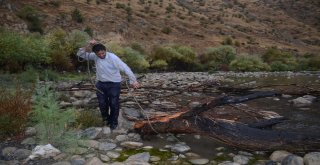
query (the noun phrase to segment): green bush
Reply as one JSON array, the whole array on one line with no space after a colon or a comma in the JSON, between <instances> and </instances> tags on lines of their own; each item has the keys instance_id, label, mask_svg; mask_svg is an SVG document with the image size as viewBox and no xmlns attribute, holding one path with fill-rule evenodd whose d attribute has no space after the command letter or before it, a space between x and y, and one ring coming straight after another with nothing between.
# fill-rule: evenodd
<instances>
[{"instance_id":1,"label":"green bush","mask_svg":"<svg viewBox=\"0 0 320 165\"><path fill-rule=\"evenodd\" d=\"M51 51L50 52L51 61L52 67L58 70L68 70L72 69L74 65L81 65L76 62L77 58L75 54L78 48L84 45L86 41L88 41L90 37L87 33L79 30L74 30L70 33L67 36L67 34L64 30L60 29L55 29L55 30L49 33L45 36L45 40L46 42L49 46Z\"/></svg>"},{"instance_id":2,"label":"green bush","mask_svg":"<svg viewBox=\"0 0 320 165\"><path fill-rule=\"evenodd\" d=\"M220 46L216 48L208 48L204 54L200 57L201 62L205 65L207 69L212 70L219 70L223 69L224 70L228 70L228 68L227 68L232 60L234 60L236 55L236 52L234 48L230 46Z\"/></svg>"},{"instance_id":3,"label":"green bush","mask_svg":"<svg viewBox=\"0 0 320 165\"><path fill-rule=\"evenodd\" d=\"M298 70L308 70L313 71L320 70L320 55L313 54L307 53L303 55L297 59L299 66L298 65Z\"/></svg>"},{"instance_id":4,"label":"green bush","mask_svg":"<svg viewBox=\"0 0 320 165\"><path fill-rule=\"evenodd\" d=\"M263 54L262 59L270 65L273 71L277 71L296 70L296 69L298 66L296 59L291 53L282 51L276 48L269 48L265 54Z\"/></svg>"},{"instance_id":5,"label":"green bush","mask_svg":"<svg viewBox=\"0 0 320 165\"><path fill-rule=\"evenodd\" d=\"M160 70L166 70L168 66L168 63L164 60L158 59L160 60L156 60L151 63L150 67L151 69Z\"/></svg>"},{"instance_id":6,"label":"green bush","mask_svg":"<svg viewBox=\"0 0 320 165\"><path fill-rule=\"evenodd\" d=\"M131 48L141 53L141 54L145 54L146 52L142 46L138 43L132 43L130 46Z\"/></svg>"},{"instance_id":7,"label":"green bush","mask_svg":"<svg viewBox=\"0 0 320 165\"><path fill-rule=\"evenodd\" d=\"M269 71L270 69L271 68L258 57L255 57L246 55L242 55L238 57L235 60L231 61L230 65L230 69L236 71Z\"/></svg>"},{"instance_id":8,"label":"green bush","mask_svg":"<svg viewBox=\"0 0 320 165\"><path fill-rule=\"evenodd\" d=\"M103 124L100 116L96 114L94 114L91 110L89 111L83 111L76 114L76 123L78 128L83 128L94 127L98 127L102 125Z\"/></svg>"},{"instance_id":9,"label":"green bush","mask_svg":"<svg viewBox=\"0 0 320 165\"><path fill-rule=\"evenodd\" d=\"M48 64L51 60L48 54L49 50L48 46L41 37L33 35L25 36L27 35L21 35L6 30L0 31L0 65L6 70L12 72L16 72L24 70L26 66L31 65L35 66Z\"/></svg>"},{"instance_id":10,"label":"green bush","mask_svg":"<svg viewBox=\"0 0 320 165\"><path fill-rule=\"evenodd\" d=\"M181 70L190 71L194 70L198 62L196 58L196 54L192 48L185 46L173 45L175 46L158 47L154 47L152 54L150 55L150 59L151 63L155 63L153 61L161 60L165 61L168 65L168 69L173 70Z\"/></svg>"},{"instance_id":11,"label":"green bush","mask_svg":"<svg viewBox=\"0 0 320 165\"><path fill-rule=\"evenodd\" d=\"M270 65L272 71L292 71L296 69L296 66L294 65L289 65L281 61L273 61Z\"/></svg>"},{"instance_id":12,"label":"green bush","mask_svg":"<svg viewBox=\"0 0 320 165\"><path fill-rule=\"evenodd\" d=\"M24 20L28 22L28 29L32 32L38 32L42 34L43 32L43 30L41 26L42 22L40 19L40 18L39 14L37 10L31 6L24 6L23 8L18 11L17 16Z\"/></svg>"},{"instance_id":13,"label":"green bush","mask_svg":"<svg viewBox=\"0 0 320 165\"><path fill-rule=\"evenodd\" d=\"M57 98L53 91L49 91L49 85L44 87L39 87L36 89L35 102L32 113L32 119L36 124L37 133L37 137L40 139L41 143L45 144L50 143L54 145L62 145L66 147L71 145L73 139L71 135L68 131L68 126L75 122L75 113L73 109L65 110L61 110L56 99Z\"/></svg>"},{"instance_id":14,"label":"green bush","mask_svg":"<svg viewBox=\"0 0 320 165\"><path fill-rule=\"evenodd\" d=\"M165 33L166 34L170 34L172 30L171 29L170 27L165 27L163 28L162 28L161 32Z\"/></svg>"},{"instance_id":15,"label":"green bush","mask_svg":"<svg viewBox=\"0 0 320 165\"><path fill-rule=\"evenodd\" d=\"M75 8L72 12L72 14L71 15L73 20L79 23L81 23L85 20L84 19L79 9Z\"/></svg>"},{"instance_id":16,"label":"green bush","mask_svg":"<svg viewBox=\"0 0 320 165\"><path fill-rule=\"evenodd\" d=\"M27 124L28 114L32 109L31 101L32 91L26 91L21 88L21 86L17 86L16 90L12 92L12 91L8 90L8 88L0 88L0 127L1 125L0 132L0 139L3 140L8 137L17 136L15 135L21 134L23 133Z\"/></svg>"},{"instance_id":17,"label":"green bush","mask_svg":"<svg viewBox=\"0 0 320 165\"><path fill-rule=\"evenodd\" d=\"M146 71L149 67L150 65L148 61L146 60L144 55L137 51L132 49L133 48L127 47L125 48L123 48L123 54L118 54L121 58L132 70L140 72L142 71Z\"/></svg>"}]
</instances>

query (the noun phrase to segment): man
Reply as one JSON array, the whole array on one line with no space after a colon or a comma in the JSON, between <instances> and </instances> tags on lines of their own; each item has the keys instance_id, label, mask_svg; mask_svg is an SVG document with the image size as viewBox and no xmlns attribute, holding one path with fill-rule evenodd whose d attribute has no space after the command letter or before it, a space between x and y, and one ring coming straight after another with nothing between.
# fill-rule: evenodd
<instances>
[{"instance_id":1,"label":"man","mask_svg":"<svg viewBox=\"0 0 320 165\"><path fill-rule=\"evenodd\" d=\"M84 47L79 49L76 55L87 60L94 60L96 67L96 84L97 92L96 92L99 104L100 111L104 122L106 125L110 126L110 129L113 130L117 127L118 123L119 109L119 99L121 86L121 82L122 78L121 79L120 71L125 72L128 77L133 88L138 88L139 84L136 79L136 78L130 68L118 57L114 54L106 51L106 47L102 44L98 43L94 40L92 40ZM86 52L91 46L92 48L92 52Z\"/></svg>"}]
</instances>

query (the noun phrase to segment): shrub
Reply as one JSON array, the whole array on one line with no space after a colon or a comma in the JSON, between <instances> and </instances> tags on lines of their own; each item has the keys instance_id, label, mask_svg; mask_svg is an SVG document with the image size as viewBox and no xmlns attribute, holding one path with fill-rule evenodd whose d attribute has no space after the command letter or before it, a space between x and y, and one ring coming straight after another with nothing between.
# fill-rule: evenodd
<instances>
[{"instance_id":1,"label":"shrub","mask_svg":"<svg viewBox=\"0 0 320 165\"><path fill-rule=\"evenodd\" d=\"M222 43L224 45L232 45L233 42L231 38L229 37L227 37L227 39L226 37Z\"/></svg>"},{"instance_id":2,"label":"shrub","mask_svg":"<svg viewBox=\"0 0 320 165\"><path fill-rule=\"evenodd\" d=\"M77 30L73 30L72 32L67 35L65 31L61 29L55 29L55 30L47 34L45 39L51 50L50 52L50 56L52 60L51 64L55 69L60 70L69 70L75 65L72 63L72 59L77 65L79 64L75 62L77 57L75 55L77 49L85 44L86 41L90 38L88 34L82 31Z\"/></svg>"},{"instance_id":3,"label":"shrub","mask_svg":"<svg viewBox=\"0 0 320 165\"><path fill-rule=\"evenodd\" d=\"M121 3L116 3L116 8L117 8L120 9L118 8L125 9L126 9L126 5Z\"/></svg>"},{"instance_id":4,"label":"shrub","mask_svg":"<svg viewBox=\"0 0 320 165\"><path fill-rule=\"evenodd\" d=\"M121 58L132 70L139 71L144 71L148 69L150 65L148 61L145 59L144 55L137 51L132 49L133 48L125 47L127 48L123 48L123 54L118 54Z\"/></svg>"},{"instance_id":5,"label":"shrub","mask_svg":"<svg viewBox=\"0 0 320 165\"><path fill-rule=\"evenodd\" d=\"M238 57L235 60L231 61L230 65L230 69L236 71L266 71L270 70L270 67L265 63L260 58L246 55L242 55Z\"/></svg>"},{"instance_id":6,"label":"shrub","mask_svg":"<svg viewBox=\"0 0 320 165\"><path fill-rule=\"evenodd\" d=\"M97 127L102 125L102 121L100 116L95 114L91 111L83 111L76 114L76 123L78 128L84 128L93 127Z\"/></svg>"},{"instance_id":7,"label":"shrub","mask_svg":"<svg viewBox=\"0 0 320 165\"><path fill-rule=\"evenodd\" d=\"M263 54L262 59L270 65L272 71L292 71L297 69L298 65L298 64L295 57L290 53L281 51L276 48L269 48L265 54Z\"/></svg>"},{"instance_id":8,"label":"shrub","mask_svg":"<svg viewBox=\"0 0 320 165\"><path fill-rule=\"evenodd\" d=\"M31 35L27 36L18 34L5 30L0 32L0 64L5 70L9 70L11 72L17 72L23 70L27 65L31 65L35 66L43 64L47 64L50 62L50 58L48 55L49 50L48 45L44 42L42 38L37 36Z\"/></svg>"},{"instance_id":9,"label":"shrub","mask_svg":"<svg viewBox=\"0 0 320 165\"><path fill-rule=\"evenodd\" d=\"M131 48L141 53L141 54L145 54L145 51L143 47L138 43L132 43L130 46Z\"/></svg>"},{"instance_id":10,"label":"shrub","mask_svg":"<svg viewBox=\"0 0 320 165\"><path fill-rule=\"evenodd\" d=\"M172 31L173 30L169 27L165 27L163 28L162 28L161 32L165 33L166 34L170 34Z\"/></svg>"},{"instance_id":11,"label":"shrub","mask_svg":"<svg viewBox=\"0 0 320 165\"><path fill-rule=\"evenodd\" d=\"M38 87L36 90L34 109L32 113L32 120L36 122L37 135L41 142L45 144L50 143L54 145L62 145L65 147L72 145L72 136L70 139L70 135L67 131L68 125L73 122L75 122L75 113L73 109L65 110L61 110L56 99L54 92L49 90L49 85L44 87Z\"/></svg>"},{"instance_id":12,"label":"shrub","mask_svg":"<svg viewBox=\"0 0 320 165\"><path fill-rule=\"evenodd\" d=\"M43 32L41 25L43 23L41 22L39 14L37 10L31 6L24 6L23 8L18 11L17 16L24 20L28 22L28 29L32 32L38 32L42 34Z\"/></svg>"},{"instance_id":13,"label":"shrub","mask_svg":"<svg viewBox=\"0 0 320 165\"><path fill-rule=\"evenodd\" d=\"M0 134L0 139L3 140L5 138L17 135L23 133L27 124L28 114L32 109L31 101L32 91L23 91L21 87L22 86L17 86L15 91L11 91L6 88L0 88L0 127L1 125Z\"/></svg>"},{"instance_id":14,"label":"shrub","mask_svg":"<svg viewBox=\"0 0 320 165\"><path fill-rule=\"evenodd\" d=\"M296 69L296 66L292 65L287 65L289 64L284 63L281 61L274 61L269 65L271 66L271 70L274 71L291 71Z\"/></svg>"},{"instance_id":15,"label":"shrub","mask_svg":"<svg viewBox=\"0 0 320 165\"><path fill-rule=\"evenodd\" d=\"M85 20L84 19L79 9L75 8L72 12L72 14L71 15L73 20L79 23L81 23Z\"/></svg>"},{"instance_id":16,"label":"shrub","mask_svg":"<svg viewBox=\"0 0 320 165\"><path fill-rule=\"evenodd\" d=\"M307 53L303 55L297 59L299 65L298 68L300 70L312 70L310 71L320 70L320 56L315 54L314 54Z\"/></svg>"},{"instance_id":17,"label":"shrub","mask_svg":"<svg viewBox=\"0 0 320 165\"><path fill-rule=\"evenodd\" d=\"M151 69L160 70L166 70L168 66L168 63L164 60L158 59L160 60L156 60L151 63L150 67Z\"/></svg>"},{"instance_id":18,"label":"shrub","mask_svg":"<svg viewBox=\"0 0 320 165\"><path fill-rule=\"evenodd\" d=\"M227 70L229 68L224 68L228 66L229 66L230 62L235 59L236 53L235 49L233 47L229 46L220 46L216 48L208 48L204 54L202 55L200 59L203 64L208 68L206 69L214 70L218 70L223 69L223 68Z\"/></svg>"},{"instance_id":19,"label":"shrub","mask_svg":"<svg viewBox=\"0 0 320 165\"><path fill-rule=\"evenodd\" d=\"M85 32L91 37L93 37L93 32L92 28L88 27L87 26L84 30L84 32Z\"/></svg>"},{"instance_id":20,"label":"shrub","mask_svg":"<svg viewBox=\"0 0 320 165\"><path fill-rule=\"evenodd\" d=\"M197 64L196 55L196 53L190 48L191 47L174 45L175 46L160 47L156 47L154 48L152 53L150 56L150 61L154 61L161 60L165 61L168 65L168 69L175 70L188 70L190 71L194 69Z\"/></svg>"}]
</instances>

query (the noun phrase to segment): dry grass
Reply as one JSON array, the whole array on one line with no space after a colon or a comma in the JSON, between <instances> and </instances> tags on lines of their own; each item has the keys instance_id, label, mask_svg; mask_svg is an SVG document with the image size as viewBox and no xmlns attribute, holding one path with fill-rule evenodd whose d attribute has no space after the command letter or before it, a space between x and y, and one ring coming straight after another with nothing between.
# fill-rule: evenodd
<instances>
[{"instance_id":1,"label":"dry grass","mask_svg":"<svg viewBox=\"0 0 320 165\"><path fill-rule=\"evenodd\" d=\"M28 115L28 114L32 109L31 101L32 91L25 91L19 86L17 86L15 90L16 91L11 91L5 88L0 88L0 139L5 139L6 137L10 137L15 136L21 134L24 130L27 123Z\"/></svg>"}]
</instances>

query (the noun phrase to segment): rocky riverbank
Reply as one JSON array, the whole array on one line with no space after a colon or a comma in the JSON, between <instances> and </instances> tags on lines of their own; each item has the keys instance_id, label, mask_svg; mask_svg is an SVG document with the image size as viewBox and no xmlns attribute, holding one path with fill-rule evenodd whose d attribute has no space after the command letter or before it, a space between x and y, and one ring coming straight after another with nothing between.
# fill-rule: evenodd
<instances>
[{"instance_id":1,"label":"rocky riverbank","mask_svg":"<svg viewBox=\"0 0 320 165\"><path fill-rule=\"evenodd\" d=\"M185 136L192 136L192 142L196 144L201 142L204 138L199 135L175 134L163 134L155 137L162 139L164 143L162 146L150 144L138 134L133 129L134 122L138 120L145 120L157 116L163 116L174 113L186 108L192 108L199 105L203 102L221 94L216 87L222 84L228 85L234 83L239 85L248 87L258 85L260 80L266 77L292 79L298 76L303 76L309 78L301 84L309 83L319 87L320 73L294 73L290 72L272 73L226 73L222 72L213 74L203 73L170 73L146 74L140 80L143 88L135 90L128 89L124 82L121 98L121 114L119 120L119 126L116 130L112 131L107 127L95 127L85 128L77 131L77 135L82 138L78 140L78 146L61 151L60 146L51 146L39 145L35 137L37 133L34 127L29 127L26 131L26 138L18 144L9 140L0 143L1 154L0 159L0 164L11 164L9 165L28 164L80 165L119 164L206 164L232 165L245 164L274 164L281 163L285 165L318 165L320 161L320 152L298 153L291 153L287 151L281 151L267 152L257 151L251 152L240 150L231 150L222 145L218 145L212 148L203 148L203 150L214 151L210 157L202 155L194 151L190 144L181 140ZM89 83L86 84L72 81L74 82L67 82L51 83L54 89L59 90L59 94L63 96L60 102L61 107L76 107L77 111L81 111L86 108L90 108L99 115L95 93L93 90L79 90L81 85L93 85ZM293 104L303 110L311 106L318 101L317 96L303 95L305 96L294 96L286 94L281 97L270 98L274 100L286 98L290 98L287 104ZM203 84L211 84L211 87L203 87ZM250 78L250 81L246 80L241 80L241 78ZM225 109L219 111L221 117ZM41 147L50 147L45 150L41 150ZM140 106L136 105L138 101ZM74 84L82 84L77 86Z\"/></svg>"}]
</instances>

